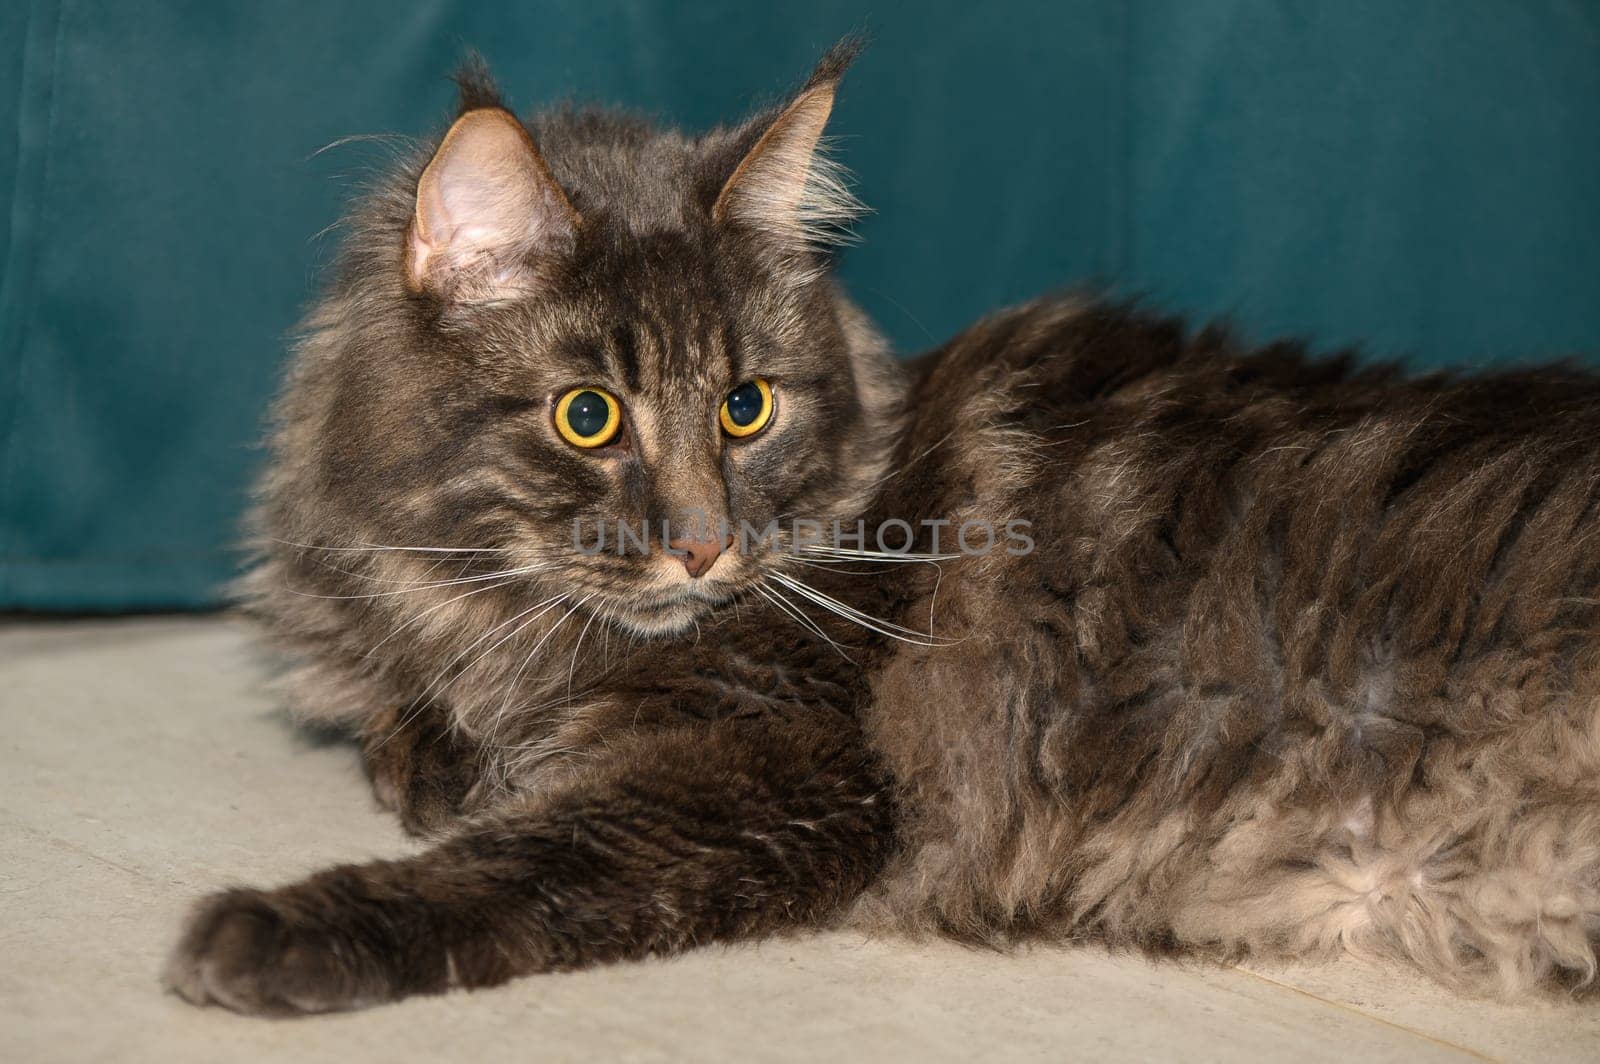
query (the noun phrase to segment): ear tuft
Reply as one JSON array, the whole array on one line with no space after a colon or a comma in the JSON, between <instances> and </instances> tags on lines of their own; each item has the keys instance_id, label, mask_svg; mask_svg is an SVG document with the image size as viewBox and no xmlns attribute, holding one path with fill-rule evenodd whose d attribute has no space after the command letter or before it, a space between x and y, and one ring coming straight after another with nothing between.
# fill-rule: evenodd
<instances>
[{"instance_id":1,"label":"ear tuft","mask_svg":"<svg viewBox=\"0 0 1600 1064\"><path fill-rule=\"evenodd\" d=\"M473 110L491 108L506 109L498 88L483 56L475 50L468 50L452 78L458 89L458 116Z\"/></svg>"},{"instance_id":2,"label":"ear tuft","mask_svg":"<svg viewBox=\"0 0 1600 1064\"><path fill-rule=\"evenodd\" d=\"M845 37L830 48L818 62L801 91L803 92L823 83L837 84L851 64L858 58L866 43L865 37L858 33Z\"/></svg>"},{"instance_id":3,"label":"ear tuft","mask_svg":"<svg viewBox=\"0 0 1600 1064\"><path fill-rule=\"evenodd\" d=\"M537 263L569 249L579 219L549 171L526 128L506 110L492 107L467 111L452 125L418 182L414 217L408 234L407 281L412 290L474 300L502 298L531 289L536 284Z\"/></svg>"},{"instance_id":4,"label":"ear tuft","mask_svg":"<svg viewBox=\"0 0 1600 1064\"><path fill-rule=\"evenodd\" d=\"M793 99L768 124L722 188L711 212L715 221L735 220L766 232L794 246L824 246L849 240L849 225L863 209L850 191L848 171L828 155L823 133L834 103L838 80L862 46L856 38L847 38L828 52Z\"/></svg>"}]
</instances>

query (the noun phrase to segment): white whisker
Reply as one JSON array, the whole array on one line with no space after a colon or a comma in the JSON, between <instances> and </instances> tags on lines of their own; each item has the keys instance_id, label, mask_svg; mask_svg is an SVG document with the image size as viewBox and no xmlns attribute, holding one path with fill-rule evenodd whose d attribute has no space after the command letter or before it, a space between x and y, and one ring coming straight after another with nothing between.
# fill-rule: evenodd
<instances>
[{"instance_id":1,"label":"white whisker","mask_svg":"<svg viewBox=\"0 0 1600 1064\"><path fill-rule=\"evenodd\" d=\"M888 472L868 485L868 490L875 490L916 465L954 435L956 430L952 429L902 465Z\"/></svg>"},{"instance_id":2,"label":"white whisker","mask_svg":"<svg viewBox=\"0 0 1600 1064\"><path fill-rule=\"evenodd\" d=\"M892 562L918 562L929 563L957 559L962 555L943 553L939 554L915 552L876 551L865 549L836 547L818 544L801 544L795 552L835 558Z\"/></svg>"},{"instance_id":3,"label":"white whisker","mask_svg":"<svg viewBox=\"0 0 1600 1064\"><path fill-rule=\"evenodd\" d=\"M519 624L507 635L479 655L467 667L462 669L448 682L453 682L472 669L505 640L511 638L533 623L549 609L572 594L568 592L551 599L545 600L514 616L495 625L450 660L417 698L413 709L399 720L395 727L375 748L380 748L401 731L429 703L430 697L446 681L453 666L501 629L520 620L536 610L541 610L538 614Z\"/></svg>"},{"instance_id":4,"label":"white whisker","mask_svg":"<svg viewBox=\"0 0 1600 1064\"><path fill-rule=\"evenodd\" d=\"M759 583L752 586L755 591L760 594L782 612L829 643L838 654L848 662L855 663L837 642L833 639L813 620L808 616L795 604L786 599L777 589L765 584Z\"/></svg>"},{"instance_id":5,"label":"white whisker","mask_svg":"<svg viewBox=\"0 0 1600 1064\"><path fill-rule=\"evenodd\" d=\"M337 553L372 552L407 552L430 553L471 554L492 553L511 553L513 548L479 547L410 546L367 544L347 546L326 546L279 539L275 539L271 542L300 549Z\"/></svg>"},{"instance_id":6,"label":"white whisker","mask_svg":"<svg viewBox=\"0 0 1600 1064\"><path fill-rule=\"evenodd\" d=\"M578 654L587 632L599 615L598 610L591 613L589 620L585 623L575 644L569 668L567 683L567 697L570 702L572 698L572 685L575 673ZM581 606L583 602L577 604Z\"/></svg>"},{"instance_id":7,"label":"white whisker","mask_svg":"<svg viewBox=\"0 0 1600 1064\"><path fill-rule=\"evenodd\" d=\"M549 565L526 566L468 577L459 577L422 583L407 587L382 591L340 595L333 595L302 591L285 585L286 590L295 595L307 598L340 601L369 600L498 580L509 580L517 577L550 570ZM346 573L358 579L369 579L358 574Z\"/></svg>"},{"instance_id":8,"label":"white whisker","mask_svg":"<svg viewBox=\"0 0 1600 1064\"><path fill-rule=\"evenodd\" d=\"M473 668L507 640L518 634L559 603L570 597L571 591L545 600L495 625L451 659L423 692L423 698L440 688L441 682L454 683ZM515 625L511 631L475 657L471 663L450 676L451 669L475 649L508 625Z\"/></svg>"},{"instance_id":9,"label":"white whisker","mask_svg":"<svg viewBox=\"0 0 1600 1064\"><path fill-rule=\"evenodd\" d=\"M932 647L949 645L959 640L951 640L914 630L860 611L786 574L772 573L773 578L810 601L858 625L890 638L913 644Z\"/></svg>"},{"instance_id":10,"label":"white whisker","mask_svg":"<svg viewBox=\"0 0 1600 1064\"><path fill-rule=\"evenodd\" d=\"M795 556L794 560L802 566L836 574L870 576L878 575L874 570L843 568L843 566L859 564L864 564L856 559L839 559L815 558L805 559Z\"/></svg>"},{"instance_id":11,"label":"white whisker","mask_svg":"<svg viewBox=\"0 0 1600 1064\"><path fill-rule=\"evenodd\" d=\"M370 649L362 656L370 657L390 639L406 629L420 622L433 612L469 597L515 583L512 579L473 589L445 600L426 609L398 626Z\"/></svg>"},{"instance_id":12,"label":"white whisker","mask_svg":"<svg viewBox=\"0 0 1600 1064\"><path fill-rule=\"evenodd\" d=\"M507 692L496 713L490 733L496 732L516 692L516 686L527 667L573 613L593 597L591 593L569 607L544 635L539 638L524 657L507 686ZM534 711L544 707L534 707ZM556 704L554 700L547 704Z\"/></svg>"}]
</instances>

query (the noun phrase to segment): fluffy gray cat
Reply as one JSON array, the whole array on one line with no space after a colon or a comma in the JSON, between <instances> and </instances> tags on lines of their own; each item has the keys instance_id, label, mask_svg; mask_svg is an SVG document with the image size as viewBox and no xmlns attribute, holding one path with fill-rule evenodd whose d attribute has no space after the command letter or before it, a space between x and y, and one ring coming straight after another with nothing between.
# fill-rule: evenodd
<instances>
[{"instance_id":1,"label":"fluffy gray cat","mask_svg":"<svg viewBox=\"0 0 1600 1064\"><path fill-rule=\"evenodd\" d=\"M278 408L247 603L298 663L288 680L297 710L357 735L378 797L433 846L408 859L339 867L279 889L226 891L198 907L168 967L168 984L189 1000L262 1014L326 1011L810 926L849 924L1007 943L1031 936L1206 957L1324 958L1342 951L1405 962L1468 992L1513 995L1592 984L1600 913L1600 379L1572 367L1412 380L1393 368L1308 359L1292 344L1256 349L1118 304L1056 298L997 313L918 361L898 364L831 278L828 244L853 205L819 147L849 46L832 51L791 100L743 124L692 137L613 112L560 110L517 119L472 69L450 132L356 208L340 272L313 313Z\"/></svg>"}]
</instances>

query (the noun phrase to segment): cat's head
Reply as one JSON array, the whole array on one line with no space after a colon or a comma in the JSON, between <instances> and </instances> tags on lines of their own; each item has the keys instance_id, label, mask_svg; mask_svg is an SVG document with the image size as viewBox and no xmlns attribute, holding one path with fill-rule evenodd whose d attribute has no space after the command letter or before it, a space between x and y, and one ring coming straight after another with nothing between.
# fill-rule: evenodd
<instances>
[{"instance_id":1,"label":"cat's head","mask_svg":"<svg viewBox=\"0 0 1600 1064\"><path fill-rule=\"evenodd\" d=\"M316 312L284 405L276 468L268 482L268 533L304 541L475 550L536 592L572 592L569 600L640 635L680 631L786 562L784 540L758 534L799 517L827 522L856 513L883 472L897 415L898 377L875 332L831 280L829 243L856 208L821 143L839 81L854 48L832 50L787 102L742 124L691 137L612 111L555 110L523 121L504 108L481 66L463 75L460 114L436 147L356 210L339 283ZM617 550L619 525L634 532Z\"/></svg>"}]
</instances>

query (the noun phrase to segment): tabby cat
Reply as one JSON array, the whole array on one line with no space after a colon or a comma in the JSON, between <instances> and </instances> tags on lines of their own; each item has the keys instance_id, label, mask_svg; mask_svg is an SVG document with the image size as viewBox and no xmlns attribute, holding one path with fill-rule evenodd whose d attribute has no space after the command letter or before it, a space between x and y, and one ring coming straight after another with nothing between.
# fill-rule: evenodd
<instances>
[{"instance_id":1,"label":"tabby cat","mask_svg":"<svg viewBox=\"0 0 1600 1064\"><path fill-rule=\"evenodd\" d=\"M788 102L743 124L692 137L611 111L566 109L514 118L480 67L468 66L454 125L356 208L339 274L310 318L279 406L246 601L297 662L287 679L298 711L356 734L378 799L432 847L406 859L342 866L277 889L231 889L200 904L167 967L167 984L189 1001L266 1014L322 1012L806 927L895 928L999 945L1037 937L1208 958L1390 958L1466 992L1514 997L1593 983L1600 907L1600 377L1571 367L1420 378L1279 343L1258 350L1122 304L1056 297L994 314L921 359L899 363L830 276L831 244L855 206L821 139L849 45L834 49Z\"/></svg>"}]
</instances>

